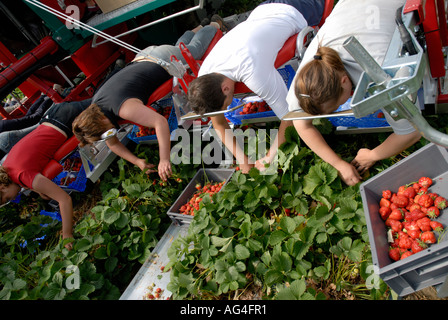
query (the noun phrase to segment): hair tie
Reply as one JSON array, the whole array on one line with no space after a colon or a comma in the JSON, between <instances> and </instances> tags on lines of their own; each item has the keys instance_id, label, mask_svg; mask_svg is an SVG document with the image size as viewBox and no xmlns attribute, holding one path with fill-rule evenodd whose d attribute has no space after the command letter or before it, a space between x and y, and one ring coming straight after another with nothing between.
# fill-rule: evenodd
<instances>
[{"instance_id":1,"label":"hair tie","mask_svg":"<svg viewBox=\"0 0 448 320\"><path fill-rule=\"evenodd\" d=\"M314 55L314 59L317 60L322 60L322 56L320 55Z\"/></svg>"}]
</instances>

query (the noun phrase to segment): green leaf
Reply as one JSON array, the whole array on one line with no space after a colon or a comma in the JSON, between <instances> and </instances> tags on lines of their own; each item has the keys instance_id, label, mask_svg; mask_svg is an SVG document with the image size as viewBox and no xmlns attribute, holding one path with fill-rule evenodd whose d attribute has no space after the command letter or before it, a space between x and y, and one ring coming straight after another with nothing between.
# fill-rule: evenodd
<instances>
[{"instance_id":1,"label":"green leaf","mask_svg":"<svg viewBox=\"0 0 448 320\"><path fill-rule=\"evenodd\" d=\"M86 251L90 249L92 245L90 241L88 239L84 238L85 239L80 239L79 241L75 243L74 248L75 250L80 251Z\"/></svg>"},{"instance_id":2,"label":"green leaf","mask_svg":"<svg viewBox=\"0 0 448 320\"><path fill-rule=\"evenodd\" d=\"M249 258L250 254L250 252L248 248L240 244L239 244L235 246L235 254L237 259L239 260L243 260Z\"/></svg>"},{"instance_id":3,"label":"green leaf","mask_svg":"<svg viewBox=\"0 0 448 320\"><path fill-rule=\"evenodd\" d=\"M276 230L272 232L269 239L269 244L272 246L274 246L282 242L286 237L287 236L286 233L281 230Z\"/></svg>"},{"instance_id":4,"label":"green leaf","mask_svg":"<svg viewBox=\"0 0 448 320\"><path fill-rule=\"evenodd\" d=\"M106 223L111 224L118 220L120 217L120 211L116 211L116 210L110 207L106 209L103 214L103 218Z\"/></svg>"},{"instance_id":5,"label":"green leaf","mask_svg":"<svg viewBox=\"0 0 448 320\"><path fill-rule=\"evenodd\" d=\"M106 271L110 273L114 271L118 263L118 259L115 257L110 257L106 260L105 265L105 267Z\"/></svg>"},{"instance_id":6,"label":"green leaf","mask_svg":"<svg viewBox=\"0 0 448 320\"><path fill-rule=\"evenodd\" d=\"M272 265L276 270L284 272L288 272L291 270L292 264L292 260L290 256L286 253L284 252L279 253L281 254L275 254L272 258Z\"/></svg>"},{"instance_id":7,"label":"green leaf","mask_svg":"<svg viewBox=\"0 0 448 320\"><path fill-rule=\"evenodd\" d=\"M297 226L293 218L286 216L285 216L281 219L280 224L280 226L282 230L283 230L288 234L290 235L293 234Z\"/></svg>"}]
</instances>

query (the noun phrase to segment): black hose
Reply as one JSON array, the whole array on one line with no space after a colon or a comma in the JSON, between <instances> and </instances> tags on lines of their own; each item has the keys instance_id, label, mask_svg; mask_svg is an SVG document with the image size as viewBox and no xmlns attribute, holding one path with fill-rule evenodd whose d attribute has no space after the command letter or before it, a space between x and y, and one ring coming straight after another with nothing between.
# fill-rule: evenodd
<instances>
[{"instance_id":1,"label":"black hose","mask_svg":"<svg viewBox=\"0 0 448 320\"><path fill-rule=\"evenodd\" d=\"M405 50L411 55L417 54L417 51L414 45L410 34L408 30L404 25L402 18L402 14L403 6L399 8L398 8L396 12L396 16L395 20L400 34L400 37L403 43L404 47Z\"/></svg>"}]
</instances>

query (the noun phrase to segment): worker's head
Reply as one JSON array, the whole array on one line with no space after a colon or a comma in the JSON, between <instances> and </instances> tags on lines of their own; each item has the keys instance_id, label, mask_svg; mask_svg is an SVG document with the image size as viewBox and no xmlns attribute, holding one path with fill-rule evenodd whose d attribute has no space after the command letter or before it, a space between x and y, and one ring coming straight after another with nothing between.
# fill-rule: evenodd
<instances>
[{"instance_id":1,"label":"worker's head","mask_svg":"<svg viewBox=\"0 0 448 320\"><path fill-rule=\"evenodd\" d=\"M78 144L82 147L86 145L91 144L101 139L101 135L115 126L111 123L101 110L96 104L91 104L89 107L78 115L73 122L72 127L73 133L80 143Z\"/></svg>"},{"instance_id":2,"label":"worker's head","mask_svg":"<svg viewBox=\"0 0 448 320\"><path fill-rule=\"evenodd\" d=\"M228 78L218 73L213 73L204 75L197 78L190 83L188 91L188 99L194 112L201 115L211 112L219 111L225 108L232 103L234 89L234 85L232 81L228 81Z\"/></svg>"},{"instance_id":3,"label":"worker's head","mask_svg":"<svg viewBox=\"0 0 448 320\"><path fill-rule=\"evenodd\" d=\"M299 72L298 76L295 83L295 94L299 101L300 107L306 112L313 115L324 114L328 114L333 112L341 105L346 102L351 95L352 89L352 83L347 73L339 54L333 49L326 47L319 47L312 61L308 62Z\"/></svg>"},{"instance_id":4,"label":"worker's head","mask_svg":"<svg viewBox=\"0 0 448 320\"><path fill-rule=\"evenodd\" d=\"M21 187L16 183L12 182L12 181L9 176L6 168L2 166L0 166L0 206L2 206L8 203L12 200L16 198L19 193L21 189Z\"/></svg>"}]
</instances>

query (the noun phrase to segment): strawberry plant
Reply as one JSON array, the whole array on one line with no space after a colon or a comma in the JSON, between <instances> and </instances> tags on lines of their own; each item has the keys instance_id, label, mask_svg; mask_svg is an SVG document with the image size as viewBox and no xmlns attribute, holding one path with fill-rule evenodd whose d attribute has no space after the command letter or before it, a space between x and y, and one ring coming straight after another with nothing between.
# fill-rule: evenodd
<instances>
[{"instance_id":1,"label":"strawberry plant","mask_svg":"<svg viewBox=\"0 0 448 320\"><path fill-rule=\"evenodd\" d=\"M266 297L277 298L288 297L321 299L325 296L324 292L310 288L305 289L303 280L320 282L324 281L339 281L338 287L346 289L346 279L330 276L336 268L366 270L370 256L363 212L356 187L343 188L335 170L315 157L308 149L300 147L300 142L293 131L287 130L287 143L281 147L279 159L279 174L261 175L257 169L252 169L247 175L237 171L220 193L204 197L185 237L178 238L169 250L170 263L164 268L171 271L171 281L168 287L175 299L195 298L199 299L210 298L218 299L227 296L231 296L252 286L261 287ZM365 272L357 272L359 278ZM285 288L286 283L295 284Z\"/></svg>"}]
</instances>

